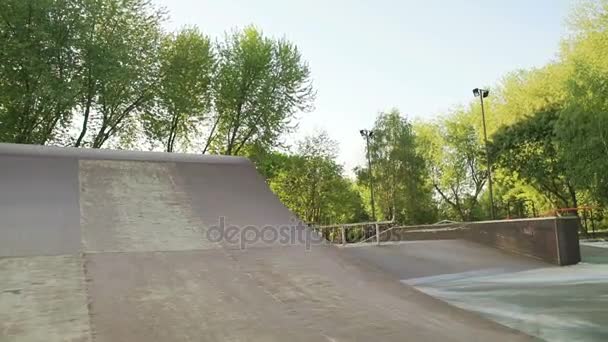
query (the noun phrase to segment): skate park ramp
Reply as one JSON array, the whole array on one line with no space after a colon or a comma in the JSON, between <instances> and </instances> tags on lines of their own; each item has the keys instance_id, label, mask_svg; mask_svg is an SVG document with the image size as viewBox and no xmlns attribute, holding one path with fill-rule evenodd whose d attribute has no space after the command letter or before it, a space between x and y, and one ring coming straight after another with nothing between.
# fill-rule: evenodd
<instances>
[{"instance_id":1,"label":"skate park ramp","mask_svg":"<svg viewBox=\"0 0 608 342\"><path fill-rule=\"evenodd\" d=\"M288 211L271 192L250 162L243 158L61 148L0 144L0 341L362 341L527 341L532 337L436 299L400 282L399 276L349 252L323 242Z\"/></svg>"},{"instance_id":2,"label":"skate park ramp","mask_svg":"<svg viewBox=\"0 0 608 342\"><path fill-rule=\"evenodd\" d=\"M605 323L608 319L608 243L581 243L582 262L576 265L560 267L526 257L510 254L497 249L464 240L429 240L425 241L406 241L375 246L353 245L344 249L354 257L399 278L402 282L434 297L512 328L547 341L608 341L608 328Z\"/></svg>"}]
</instances>

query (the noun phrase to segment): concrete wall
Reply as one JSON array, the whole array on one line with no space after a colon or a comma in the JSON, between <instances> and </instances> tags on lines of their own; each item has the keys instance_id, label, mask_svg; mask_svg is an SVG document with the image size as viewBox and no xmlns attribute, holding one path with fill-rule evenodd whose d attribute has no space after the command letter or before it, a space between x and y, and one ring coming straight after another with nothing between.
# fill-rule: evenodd
<instances>
[{"instance_id":1,"label":"concrete wall","mask_svg":"<svg viewBox=\"0 0 608 342\"><path fill-rule=\"evenodd\" d=\"M558 238L560 262L561 265L566 265L575 264L581 261L581 254L579 242L579 237L578 233L580 229L580 221L576 218L571 218L567 219L565 218L556 220L556 226Z\"/></svg>"},{"instance_id":2,"label":"concrete wall","mask_svg":"<svg viewBox=\"0 0 608 342\"><path fill-rule=\"evenodd\" d=\"M395 228L390 230L385 233L381 234L381 242L394 241L405 241L428 240L441 240L462 239L468 229L468 228L459 227L455 225L451 225L447 226L435 227L430 226L426 227L404 228Z\"/></svg>"},{"instance_id":3,"label":"concrete wall","mask_svg":"<svg viewBox=\"0 0 608 342\"><path fill-rule=\"evenodd\" d=\"M553 217L549 218L522 219L498 221L488 221L475 223L468 226L467 239L517 254L528 256L559 265L571 265L580 262L580 255L578 235L579 221L574 217Z\"/></svg>"},{"instance_id":4,"label":"concrete wall","mask_svg":"<svg viewBox=\"0 0 608 342\"><path fill-rule=\"evenodd\" d=\"M576 217L550 217L542 218L471 222L434 226L397 227L384 232L381 236L381 241L437 240L442 239L465 239L513 253L530 257L558 265L571 265L580 262L580 255L578 233L580 223Z\"/></svg>"}]
</instances>

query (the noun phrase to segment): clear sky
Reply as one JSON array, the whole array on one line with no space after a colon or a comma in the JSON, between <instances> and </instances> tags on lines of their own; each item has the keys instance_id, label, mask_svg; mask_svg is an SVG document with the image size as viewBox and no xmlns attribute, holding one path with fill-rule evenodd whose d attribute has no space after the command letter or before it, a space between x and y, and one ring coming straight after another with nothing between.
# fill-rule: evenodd
<instances>
[{"instance_id":1,"label":"clear sky","mask_svg":"<svg viewBox=\"0 0 608 342\"><path fill-rule=\"evenodd\" d=\"M556 57L561 37L566 33L564 20L576 0L370 0L364 1L328 0L154 0L169 11L170 18L166 28L172 30L187 25L197 25L205 34L220 38L224 31L253 24L270 36L285 37L297 45L310 65L315 87L318 92L314 111L300 115L300 128L294 139L324 128L340 145L339 161L344 164L347 172L364 162L364 142L357 131L371 127L378 112L395 107L411 118L433 118L450 108L471 101L471 88L494 85L505 73L516 69L540 66Z\"/></svg>"}]
</instances>

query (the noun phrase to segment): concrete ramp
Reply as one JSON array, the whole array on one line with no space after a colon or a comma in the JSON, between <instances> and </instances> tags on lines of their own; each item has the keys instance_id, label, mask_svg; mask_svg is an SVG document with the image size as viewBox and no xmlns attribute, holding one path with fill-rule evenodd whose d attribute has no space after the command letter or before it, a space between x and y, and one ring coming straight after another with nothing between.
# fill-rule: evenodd
<instances>
[{"instance_id":1,"label":"concrete ramp","mask_svg":"<svg viewBox=\"0 0 608 342\"><path fill-rule=\"evenodd\" d=\"M599 242L590 244L582 243L581 250L583 258L582 263L564 268L527 257L516 255L488 246L465 240L437 240L389 242L379 246L352 245L344 249L353 256L397 277L405 284L456 306L479 314L489 319L547 341L608 341L608 328L605 323L608 318L608 299L605 294L608 287L608 244Z\"/></svg>"},{"instance_id":2,"label":"concrete ramp","mask_svg":"<svg viewBox=\"0 0 608 342\"><path fill-rule=\"evenodd\" d=\"M528 336L447 304L400 283L400 278L346 251L324 243L288 211L271 192L250 162L242 158L135 152L104 151L0 144L0 341L372 341L503 341L529 340Z\"/></svg>"}]
</instances>

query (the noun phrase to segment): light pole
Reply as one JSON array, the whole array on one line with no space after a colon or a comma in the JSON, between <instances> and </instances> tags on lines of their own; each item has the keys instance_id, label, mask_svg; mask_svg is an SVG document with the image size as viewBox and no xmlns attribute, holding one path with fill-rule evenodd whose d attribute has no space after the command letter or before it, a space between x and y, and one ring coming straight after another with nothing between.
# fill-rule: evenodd
<instances>
[{"instance_id":1,"label":"light pole","mask_svg":"<svg viewBox=\"0 0 608 342\"><path fill-rule=\"evenodd\" d=\"M487 163L488 176L489 194L490 198L491 214L492 219L495 219L495 211L493 197L492 171L487 135L484 104L484 98L488 97L489 93L489 90L485 89L476 88L472 90L475 97L479 97L481 102L482 120L483 126L484 140Z\"/></svg>"},{"instance_id":2,"label":"light pole","mask_svg":"<svg viewBox=\"0 0 608 342\"><path fill-rule=\"evenodd\" d=\"M366 139L367 156L368 162L368 169L369 183L371 198L372 221L376 222L375 209L374 193L373 182L373 178L371 158L370 149L370 140L373 136L373 131L369 130L360 130L360 135Z\"/></svg>"}]
</instances>

